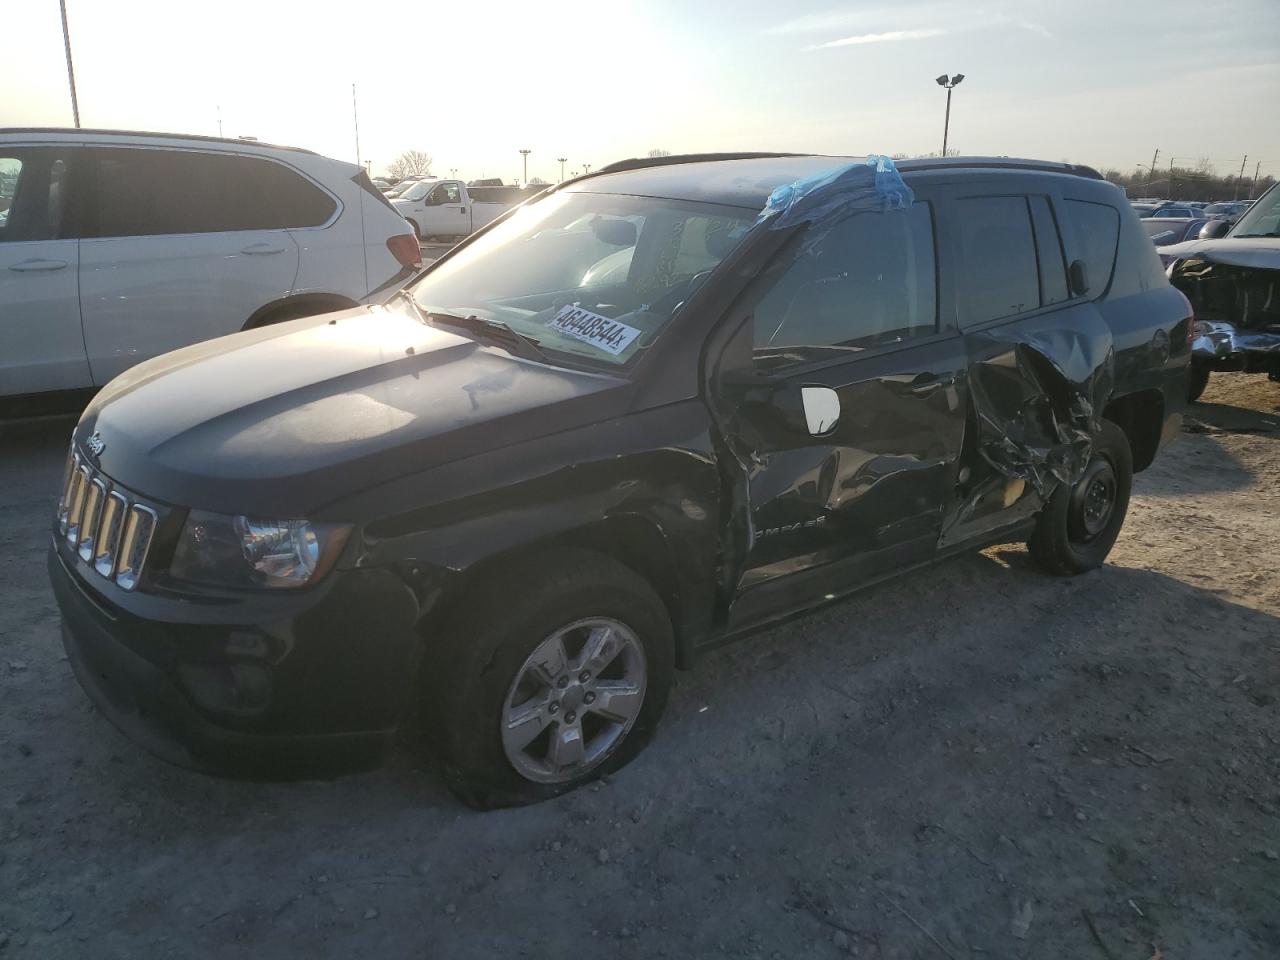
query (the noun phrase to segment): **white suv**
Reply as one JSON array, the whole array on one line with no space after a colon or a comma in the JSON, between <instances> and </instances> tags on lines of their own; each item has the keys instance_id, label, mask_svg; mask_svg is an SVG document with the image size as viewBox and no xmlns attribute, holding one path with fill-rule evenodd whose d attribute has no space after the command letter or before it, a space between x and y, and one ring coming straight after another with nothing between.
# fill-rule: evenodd
<instances>
[{"instance_id":1,"label":"white suv","mask_svg":"<svg viewBox=\"0 0 1280 960\"><path fill-rule=\"evenodd\" d=\"M63 129L0 129L0 399L22 398L16 408L34 413L65 397L93 391L139 361L186 345L244 329L383 300L422 265L418 243L409 227L358 166L301 150L246 141L175 135Z\"/></svg>"}]
</instances>

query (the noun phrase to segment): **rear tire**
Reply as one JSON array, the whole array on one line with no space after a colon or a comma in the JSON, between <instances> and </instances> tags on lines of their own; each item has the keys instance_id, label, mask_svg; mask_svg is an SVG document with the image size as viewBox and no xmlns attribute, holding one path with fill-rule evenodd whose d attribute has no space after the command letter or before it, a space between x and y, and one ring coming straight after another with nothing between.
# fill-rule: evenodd
<instances>
[{"instance_id":1,"label":"rear tire","mask_svg":"<svg viewBox=\"0 0 1280 960\"><path fill-rule=\"evenodd\" d=\"M1118 425L1104 419L1100 433L1095 439L1092 456L1081 479L1073 486L1060 485L1040 513L1035 531L1027 544L1031 555L1044 570L1055 575L1076 575L1097 568L1104 563L1117 538L1124 521L1130 496L1133 470L1131 450L1126 436Z\"/></svg>"},{"instance_id":2,"label":"rear tire","mask_svg":"<svg viewBox=\"0 0 1280 960\"><path fill-rule=\"evenodd\" d=\"M424 669L426 738L437 753L446 784L463 802L480 810L538 802L564 793L624 766L647 744L665 707L674 668L674 642L666 606L643 578L605 554L566 548L508 568L499 576L486 577L486 585L459 600L458 608L442 622L436 643L428 648ZM563 661L551 667L543 652L561 634ZM522 746L516 717L532 715L526 729L537 732ZM592 644L615 652L590 659Z\"/></svg>"},{"instance_id":3,"label":"rear tire","mask_svg":"<svg viewBox=\"0 0 1280 960\"><path fill-rule=\"evenodd\" d=\"M1195 403L1200 397L1206 388L1210 377L1210 370L1206 367L1193 363L1190 367L1188 381L1188 393L1187 398L1189 403Z\"/></svg>"}]
</instances>

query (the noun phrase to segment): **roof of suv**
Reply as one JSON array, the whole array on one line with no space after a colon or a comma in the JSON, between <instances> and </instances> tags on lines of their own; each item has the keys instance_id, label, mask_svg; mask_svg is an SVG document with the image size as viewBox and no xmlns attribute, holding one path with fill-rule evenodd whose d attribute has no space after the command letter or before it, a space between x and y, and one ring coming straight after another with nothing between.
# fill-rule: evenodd
<instances>
[{"instance_id":1,"label":"roof of suv","mask_svg":"<svg viewBox=\"0 0 1280 960\"><path fill-rule=\"evenodd\" d=\"M259 141L255 139L219 137L193 134L94 128L36 127L19 127L15 128L0 128L0 137L17 136L50 137L57 140L70 140L78 137L174 141L193 141L216 144L289 151L311 155L317 155L312 151L301 148Z\"/></svg>"},{"instance_id":2,"label":"roof of suv","mask_svg":"<svg viewBox=\"0 0 1280 960\"><path fill-rule=\"evenodd\" d=\"M567 188L582 192L601 192L699 201L760 209L776 187L845 164L866 159L861 157L754 153L750 154L705 154L619 161L574 181ZM1042 172L1102 180L1101 174L1089 167L1064 163L992 157L950 157L896 160L902 174L942 171L993 170Z\"/></svg>"}]
</instances>

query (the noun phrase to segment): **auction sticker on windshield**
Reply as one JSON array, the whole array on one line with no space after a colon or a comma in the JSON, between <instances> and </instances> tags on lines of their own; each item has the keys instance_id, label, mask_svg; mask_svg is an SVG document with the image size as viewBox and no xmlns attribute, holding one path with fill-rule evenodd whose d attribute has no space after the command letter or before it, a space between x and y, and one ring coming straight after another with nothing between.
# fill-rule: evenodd
<instances>
[{"instance_id":1,"label":"auction sticker on windshield","mask_svg":"<svg viewBox=\"0 0 1280 960\"><path fill-rule=\"evenodd\" d=\"M620 355L636 338L643 331L612 319L572 305L566 305L545 325L550 329L595 346L613 355Z\"/></svg>"}]
</instances>

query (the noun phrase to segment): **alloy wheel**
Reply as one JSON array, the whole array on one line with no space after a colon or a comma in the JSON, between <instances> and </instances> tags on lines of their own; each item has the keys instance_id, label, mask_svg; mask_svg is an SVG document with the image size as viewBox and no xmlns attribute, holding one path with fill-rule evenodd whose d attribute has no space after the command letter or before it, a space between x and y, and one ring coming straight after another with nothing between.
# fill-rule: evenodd
<instances>
[{"instance_id":1,"label":"alloy wheel","mask_svg":"<svg viewBox=\"0 0 1280 960\"><path fill-rule=\"evenodd\" d=\"M577 779L602 762L622 743L640 713L646 689L647 666L643 647L632 630L615 619L589 618L564 626L542 640L518 670L504 702L501 729L504 755L521 776L538 783L561 783Z\"/></svg>"}]
</instances>

